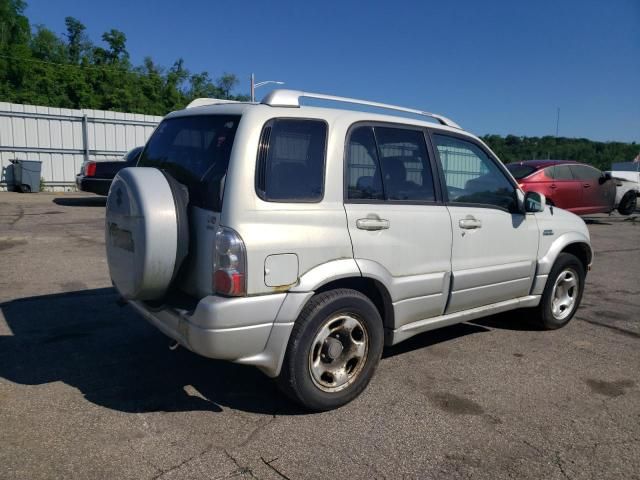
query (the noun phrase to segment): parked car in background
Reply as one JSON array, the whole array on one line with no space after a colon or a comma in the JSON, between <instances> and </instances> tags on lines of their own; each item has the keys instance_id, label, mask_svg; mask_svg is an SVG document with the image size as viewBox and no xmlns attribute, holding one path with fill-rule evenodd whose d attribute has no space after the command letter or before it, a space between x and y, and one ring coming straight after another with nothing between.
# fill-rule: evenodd
<instances>
[{"instance_id":1,"label":"parked car in background","mask_svg":"<svg viewBox=\"0 0 640 480\"><path fill-rule=\"evenodd\" d=\"M113 179L120 170L126 167L135 166L143 147L136 147L125 154L120 160L108 161L92 161L84 162L79 173L76 177L76 184L78 189L83 191L95 193L99 195L107 195Z\"/></svg>"},{"instance_id":2,"label":"parked car in background","mask_svg":"<svg viewBox=\"0 0 640 480\"><path fill-rule=\"evenodd\" d=\"M615 206L616 185L610 174L601 171L592 166L574 161L550 160L532 160L506 164L507 168L518 182L519 186L526 192L535 191L544 194L548 204L559 207L580 215L611 212Z\"/></svg>"},{"instance_id":3,"label":"parked car in background","mask_svg":"<svg viewBox=\"0 0 640 480\"><path fill-rule=\"evenodd\" d=\"M613 177L617 187L616 194L616 207L619 212L624 215L629 215L635 211L637 207L637 197L640 196L640 162L622 162L612 164L612 170L608 172Z\"/></svg>"}]
</instances>

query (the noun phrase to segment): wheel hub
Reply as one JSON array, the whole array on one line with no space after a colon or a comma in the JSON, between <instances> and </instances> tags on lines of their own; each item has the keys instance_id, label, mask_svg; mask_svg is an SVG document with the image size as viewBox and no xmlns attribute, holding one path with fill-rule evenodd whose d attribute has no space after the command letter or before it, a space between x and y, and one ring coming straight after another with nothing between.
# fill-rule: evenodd
<instances>
[{"instance_id":1,"label":"wheel hub","mask_svg":"<svg viewBox=\"0 0 640 480\"><path fill-rule=\"evenodd\" d=\"M325 340L323 348L323 352L329 361L333 361L339 357L343 351L344 348L342 344L337 338L330 337Z\"/></svg>"},{"instance_id":2,"label":"wheel hub","mask_svg":"<svg viewBox=\"0 0 640 480\"><path fill-rule=\"evenodd\" d=\"M320 327L311 345L309 353L309 369L312 381L320 389L327 392L334 392L342 390L354 382L361 372L367 360L369 341L369 337L364 322L355 315L348 313L341 313L328 318Z\"/></svg>"}]
</instances>

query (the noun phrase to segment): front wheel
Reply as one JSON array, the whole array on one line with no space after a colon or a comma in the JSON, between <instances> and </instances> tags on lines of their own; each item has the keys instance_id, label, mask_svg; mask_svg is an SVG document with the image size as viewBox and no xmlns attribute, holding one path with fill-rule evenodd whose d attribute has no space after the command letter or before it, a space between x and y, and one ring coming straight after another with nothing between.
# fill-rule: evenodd
<instances>
[{"instance_id":1,"label":"front wheel","mask_svg":"<svg viewBox=\"0 0 640 480\"><path fill-rule=\"evenodd\" d=\"M380 359L383 348L383 333L382 320L377 309L368 297L357 291L349 289L337 289L318 294L312 298L302 311L292 331L278 383L281 389L291 398L310 410L323 411L341 406L356 398L365 388L372 377Z\"/></svg>"},{"instance_id":2,"label":"front wheel","mask_svg":"<svg viewBox=\"0 0 640 480\"><path fill-rule=\"evenodd\" d=\"M542 327L546 329L557 329L566 325L574 315L580 303L583 294L586 274L581 261L574 255L567 253L561 253L554 264L547 280L540 304L537 308L537 315Z\"/></svg>"},{"instance_id":3,"label":"front wheel","mask_svg":"<svg viewBox=\"0 0 640 480\"><path fill-rule=\"evenodd\" d=\"M622 215L630 215L636 210L637 206L637 195L635 191L628 191L622 198L618 206L618 212Z\"/></svg>"}]
</instances>

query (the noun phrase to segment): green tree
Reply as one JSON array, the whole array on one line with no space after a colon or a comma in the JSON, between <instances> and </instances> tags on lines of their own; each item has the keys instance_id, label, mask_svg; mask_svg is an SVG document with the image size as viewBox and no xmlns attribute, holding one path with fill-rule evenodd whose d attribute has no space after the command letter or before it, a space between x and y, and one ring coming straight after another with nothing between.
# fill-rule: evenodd
<instances>
[{"instance_id":1,"label":"green tree","mask_svg":"<svg viewBox=\"0 0 640 480\"><path fill-rule=\"evenodd\" d=\"M86 29L85 25L81 23L78 19L69 16L65 18L66 32L66 36L68 43L68 51L69 61L73 64L78 64L80 61L83 54L90 49L90 43L85 33Z\"/></svg>"}]
</instances>

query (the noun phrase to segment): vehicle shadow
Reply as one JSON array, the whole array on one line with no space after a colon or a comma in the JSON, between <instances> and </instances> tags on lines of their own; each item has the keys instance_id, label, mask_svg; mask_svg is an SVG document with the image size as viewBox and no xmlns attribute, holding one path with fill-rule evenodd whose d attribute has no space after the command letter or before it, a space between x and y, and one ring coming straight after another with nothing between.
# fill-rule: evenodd
<instances>
[{"instance_id":1,"label":"vehicle shadow","mask_svg":"<svg viewBox=\"0 0 640 480\"><path fill-rule=\"evenodd\" d=\"M185 349L169 350L170 340L142 319L129 306L121 307L116 304L118 296L113 288L104 288L20 299L0 304L0 310L13 335L0 336L0 376L12 382L25 385L38 385L59 381L76 388L91 402L115 410L134 413L146 412L221 411L223 406L250 412L295 414L306 413L279 393L274 382L252 367L203 358Z\"/></svg>"},{"instance_id":2,"label":"vehicle shadow","mask_svg":"<svg viewBox=\"0 0 640 480\"><path fill-rule=\"evenodd\" d=\"M470 324L481 327L485 327L493 329L497 329L517 331L540 331L544 330L526 310L514 310L471 321Z\"/></svg>"},{"instance_id":3,"label":"vehicle shadow","mask_svg":"<svg viewBox=\"0 0 640 480\"><path fill-rule=\"evenodd\" d=\"M275 383L253 367L208 359L181 348L169 351L170 340L140 317L128 306L117 306L118 294L112 287L24 298L0 303L0 311L13 335L0 336L0 377L21 385L40 385L58 381L77 388L87 400L104 407L130 413L200 411L220 412L225 407L254 413L295 415L308 413L281 394ZM495 316L483 321L456 325L421 334L395 346L386 348L382 358L387 358L413 350L421 349L467 335L486 332L497 325Z\"/></svg>"},{"instance_id":4,"label":"vehicle shadow","mask_svg":"<svg viewBox=\"0 0 640 480\"><path fill-rule=\"evenodd\" d=\"M389 358L412 351L422 349L468 335L486 332L491 330L482 326L469 323L462 323L422 333L408 339L396 345L384 348L383 358Z\"/></svg>"},{"instance_id":5,"label":"vehicle shadow","mask_svg":"<svg viewBox=\"0 0 640 480\"><path fill-rule=\"evenodd\" d=\"M81 197L59 197L52 199L53 203L61 206L84 207L105 207L106 203L107 197L101 196L85 196Z\"/></svg>"}]
</instances>

